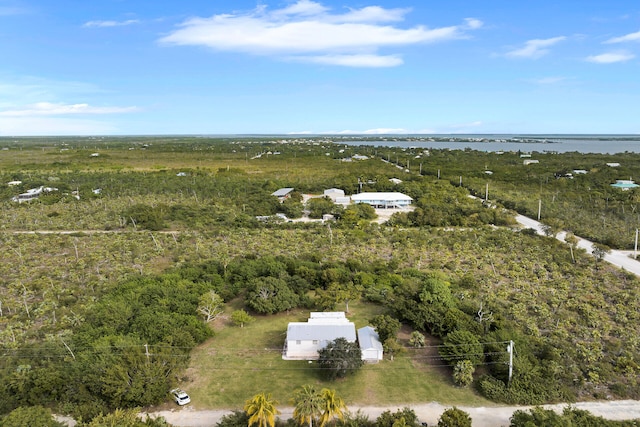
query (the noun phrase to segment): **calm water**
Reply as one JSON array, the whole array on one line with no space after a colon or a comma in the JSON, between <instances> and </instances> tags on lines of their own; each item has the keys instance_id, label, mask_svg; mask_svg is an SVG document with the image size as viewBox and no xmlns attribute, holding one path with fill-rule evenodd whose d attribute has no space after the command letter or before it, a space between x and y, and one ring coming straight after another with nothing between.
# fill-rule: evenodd
<instances>
[{"instance_id":1,"label":"calm water","mask_svg":"<svg viewBox=\"0 0 640 427\"><path fill-rule=\"evenodd\" d=\"M640 135L540 135L530 136L508 135L435 135L433 136L391 136L386 140L377 139L347 140L333 142L354 145L388 146L405 148L412 147L440 149L463 149L467 148L480 151L491 151L556 152L606 153L611 154L627 152L640 153ZM483 143L473 139L484 139ZM506 142L498 142L498 140L506 140ZM517 139L522 142L513 142ZM427 140L430 138L434 139L434 141Z\"/></svg>"}]
</instances>

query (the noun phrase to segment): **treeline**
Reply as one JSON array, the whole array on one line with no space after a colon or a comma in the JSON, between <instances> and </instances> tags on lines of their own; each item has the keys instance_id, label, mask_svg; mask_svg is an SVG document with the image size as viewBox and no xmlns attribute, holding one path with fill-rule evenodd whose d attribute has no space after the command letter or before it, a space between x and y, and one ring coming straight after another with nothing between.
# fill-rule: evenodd
<instances>
[{"instance_id":1,"label":"treeline","mask_svg":"<svg viewBox=\"0 0 640 427\"><path fill-rule=\"evenodd\" d=\"M203 282L193 282L176 275L165 275L158 277L141 277L122 283L80 314L81 322L74 328L51 335L40 341L26 343L15 349L2 349L3 365L0 371L3 387L0 387L0 410L5 413L19 406L50 405L56 401L60 412L73 414L76 419L89 420L100 414L106 414L117 408L130 408L150 405L165 400L168 392L188 363L190 349L212 335L211 329L206 326L197 315L198 299L213 285Z\"/></svg>"},{"instance_id":2,"label":"treeline","mask_svg":"<svg viewBox=\"0 0 640 427\"><path fill-rule=\"evenodd\" d=\"M74 318L41 337L13 345L9 338L3 350L0 393L1 411L5 413L17 407L58 402L62 411L87 419L117 408L149 405L164 400L189 360L189 350L212 335L197 310L201 295L213 290L227 302L239 298L253 315L267 315L299 308L314 310L346 310L349 302L363 300L386 306L387 314L411 326L414 330L440 339L443 345L435 362L449 364L454 375L459 362L468 362L475 387L486 397L501 402L534 404L552 401L572 401L583 396L638 398L640 386L635 380L640 369L640 358L634 339L638 326L638 280L630 276L595 268L595 262L579 252L574 266L567 248L553 239L508 231L478 229L467 232L439 231L440 235L397 230L386 236L372 226L357 246L368 245L399 251L388 259L369 253L353 253L345 259L343 251L333 259L303 248L298 255L250 255L262 250L257 240L254 249L239 257L218 258L202 263L187 262L160 276L135 276L108 289L93 302L75 308ZM513 377L509 383L507 342L515 342ZM419 254L438 254L437 258L422 260ZM352 231L348 240L354 240L360 231ZM400 261L411 253L412 263ZM510 254L498 257L498 251Z\"/></svg>"}]
</instances>

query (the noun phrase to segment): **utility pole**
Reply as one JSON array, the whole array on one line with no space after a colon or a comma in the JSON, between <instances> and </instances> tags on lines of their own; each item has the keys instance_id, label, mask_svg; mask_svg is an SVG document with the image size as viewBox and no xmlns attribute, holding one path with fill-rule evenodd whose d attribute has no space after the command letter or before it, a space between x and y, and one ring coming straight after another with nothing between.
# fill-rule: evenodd
<instances>
[{"instance_id":1,"label":"utility pole","mask_svg":"<svg viewBox=\"0 0 640 427\"><path fill-rule=\"evenodd\" d=\"M509 366L508 381L508 385L510 385L513 373L513 359L514 347L514 343L511 339L508 346L507 347L507 351L509 354Z\"/></svg>"},{"instance_id":2,"label":"utility pole","mask_svg":"<svg viewBox=\"0 0 640 427\"><path fill-rule=\"evenodd\" d=\"M462 186L462 176L460 176L459 182L459 186Z\"/></svg>"},{"instance_id":3,"label":"utility pole","mask_svg":"<svg viewBox=\"0 0 640 427\"><path fill-rule=\"evenodd\" d=\"M440 169L438 169L437 174L437 178L440 179Z\"/></svg>"},{"instance_id":4,"label":"utility pole","mask_svg":"<svg viewBox=\"0 0 640 427\"><path fill-rule=\"evenodd\" d=\"M539 199L539 205L538 209L537 220L540 221L541 215L541 199Z\"/></svg>"},{"instance_id":5,"label":"utility pole","mask_svg":"<svg viewBox=\"0 0 640 427\"><path fill-rule=\"evenodd\" d=\"M488 202L488 197L489 185L487 182L486 186L485 197L485 201Z\"/></svg>"},{"instance_id":6,"label":"utility pole","mask_svg":"<svg viewBox=\"0 0 640 427\"><path fill-rule=\"evenodd\" d=\"M420 163L419 174L422 175L422 162Z\"/></svg>"},{"instance_id":7,"label":"utility pole","mask_svg":"<svg viewBox=\"0 0 640 427\"><path fill-rule=\"evenodd\" d=\"M639 231L640 230L636 229L635 238L634 255L634 259L637 259L638 243L638 237Z\"/></svg>"},{"instance_id":8,"label":"utility pole","mask_svg":"<svg viewBox=\"0 0 640 427\"><path fill-rule=\"evenodd\" d=\"M148 344L144 344L145 350L145 354L147 358L147 362L149 362L150 354L148 348Z\"/></svg>"}]
</instances>

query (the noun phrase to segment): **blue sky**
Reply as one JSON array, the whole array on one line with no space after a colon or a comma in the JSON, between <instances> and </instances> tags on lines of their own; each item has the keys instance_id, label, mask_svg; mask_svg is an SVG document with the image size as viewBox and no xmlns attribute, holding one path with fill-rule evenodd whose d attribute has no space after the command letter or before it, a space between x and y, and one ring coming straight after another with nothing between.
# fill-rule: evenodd
<instances>
[{"instance_id":1,"label":"blue sky","mask_svg":"<svg viewBox=\"0 0 640 427\"><path fill-rule=\"evenodd\" d=\"M493 0L406 1L390 0L259 0L154 2L137 0L0 0L0 136L29 135L235 134L416 133L640 133L640 1L546 0L533 1Z\"/></svg>"}]
</instances>

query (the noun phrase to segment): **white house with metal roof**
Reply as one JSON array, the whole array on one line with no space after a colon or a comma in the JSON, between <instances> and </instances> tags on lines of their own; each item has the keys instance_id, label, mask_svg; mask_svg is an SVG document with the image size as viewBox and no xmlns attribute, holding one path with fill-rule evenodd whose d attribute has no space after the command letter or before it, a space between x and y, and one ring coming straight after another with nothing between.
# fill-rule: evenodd
<instances>
[{"instance_id":1,"label":"white house with metal roof","mask_svg":"<svg viewBox=\"0 0 640 427\"><path fill-rule=\"evenodd\" d=\"M383 359L383 346L379 339L379 335L372 326L366 326L357 330L358 340L362 355L361 359L367 363L377 363Z\"/></svg>"},{"instance_id":2,"label":"white house with metal roof","mask_svg":"<svg viewBox=\"0 0 640 427\"><path fill-rule=\"evenodd\" d=\"M344 338L350 342L356 342L356 332L355 325L345 317L345 312L312 312L307 322L293 322L289 323L282 356L284 360L317 360L319 357L319 350L323 349L330 342L338 338Z\"/></svg>"},{"instance_id":3,"label":"white house with metal roof","mask_svg":"<svg viewBox=\"0 0 640 427\"><path fill-rule=\"evenodd\" d=\"M365 203L369 204L375 208L399 208L411 205L413 200L410 196L397 192L364 192L350 196L353 203Z\"/></svg>"}]
</instances>

